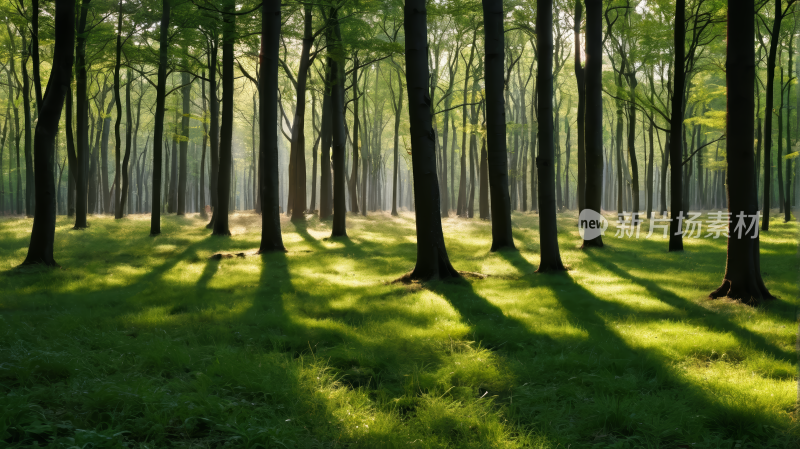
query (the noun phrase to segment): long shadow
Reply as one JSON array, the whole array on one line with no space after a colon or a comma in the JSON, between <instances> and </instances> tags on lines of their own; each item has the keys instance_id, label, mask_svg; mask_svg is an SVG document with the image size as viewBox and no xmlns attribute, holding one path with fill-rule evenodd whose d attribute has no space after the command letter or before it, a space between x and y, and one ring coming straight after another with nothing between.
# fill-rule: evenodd
<instances>
[{"instance_id":1,"label":"long shadow","mask_svg":"<svg viewBox=\"0 0 800 449\"><path fill-rule=\"evenodd\" d=\"M743 345L750 344L756 349L768 354L775 359L790 361L798 356L794 352L779 348L762 336L747 329L715 313L679 296L672 292L662 287L656 282L635 276L628 271L621 268L611 260L609 256L598 252L589 260L599 267L621 278L641 286L659 300L677 309L684 309L691 315L693 322L697 321L710 331L730 333Z\"/></svg>"},{"instance_id":2,"label":"long shadow","mask_svg":"<svg viewBox=\"0 0 800 449\"><path fill-rule=\"evenodd\" d=\"M325 246L322 244L308 232L308 225L309 225L307 221L303 221L301 222L293 222L292 224L294 225L296 233L301 236L305 242L309 243L312 247L318 250L326 250Z\"/></svg>"},{"instance_id":3,"label":"long shadow","mask_svg":"<svg viewBox=\"0 0 800 449\"><path fill-rule=\"evenodd\" d=\"M686 397L688 408L682 412L688 415L694 410L708 410L713 416L702 425L708 430L723 428L728 435L748 435L754 438L764 438L748 430L753 420L744 410L733 409L715 401L711 393L685 379L655 350L644 348L632 348L627 341L614 330L609 328L600 311L608 311L606 303L577 283L568 273L546 274L533 274L535 267L516 252L498 252L524 275L520 280L534 288L545 288L551 290L566 314L567 322L584 328L589 337L578 344L584 346L589 345L593 354L597 349L607 353L599 355L595 369L605 370L607 376L605 384L599 383L595 386L595 395L613 399L622 388L624 380L620 380L629 369L637 369L645 376L654 376L660 379L660 386ZM461 279L457 284L458 288L447 288L444 283L430 285L431 290L445 297L464 318L473 324L475 331L482 335L505 328L513 329L515 333L524 333L523 339L536 342L535 346L549 346L550 353L557 352L560 347L562 354L577 351L576 342L563 339L555 340L534 330L528 329L519 321L505 315L502 310L475 292L470 282ZM615 404L612 399L604 402L605 407L600 406L604 419L602 426L620 434L643 438L634 422L642 418L631 419L628 415L631 409L620 410L620 401L625 400L631 402L630 398L618 397ZM570 366L571 376L589 368L589 361L580 361L578 366ZM520 381L537 382L523 369L516 373ZM646 398L637 403L628 403L629 407L641 409ZM666 434L660 441L674 441L679 436ZM502 348L502 342L496 342L500 351L513 352L513 347ZM568 297L558 293L563 288L569 288L570 292ZM765 343L761 347L776 349ZM771 420L764 415L762 422ZM603 303L603 308L598 310L599 303ZM568 382L560 378L560 384ZM579 409L582 404L572 405ZM735 330L736 325L726 329ZM696 425L690 423L686 421L686 426Z\"/></svg>"}]
</instances>

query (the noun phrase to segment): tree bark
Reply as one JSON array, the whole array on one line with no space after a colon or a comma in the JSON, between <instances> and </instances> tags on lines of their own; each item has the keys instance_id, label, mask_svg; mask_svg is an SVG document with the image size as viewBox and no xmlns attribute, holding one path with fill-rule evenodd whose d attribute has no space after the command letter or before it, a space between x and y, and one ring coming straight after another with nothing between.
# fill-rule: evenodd
<instances>
[{"instance_id":1,"label":"tree bark","mask_svg":"<svg viewBox=\"0 0 800 449\"><path fill-rule=\"evenodd\" d=\"M162 0L162 14L160 24L159 49L159 62L157 75L156 98L156 108L154 116L153 175L152 183L151 218L151 226L150 235L155 236L161 233L160 223L161 209L162 156L163 140L164 135L163 126L165 110L166 75L168 59L168 33L170 26L170 0Z\"/></svg>"},{"instance_id":2,"label":"tree bark","mask_svg":"<svg viewBox=\"0 0 800 449\"><path fill-rule=\"evenodd\" d=\"M776 63L776 55L778 46L780 39L780 32L782 17L782 2L775 1L773 25L771 33L770 44L767 62L766 102L765 109L764 132L764 195L761 227L763 231L769 231L769 223L771 200L770 192L771 188L771 171L772 126L774 102L774 74Z\"/></svg>"},{"instance_id":3,"label":"tree bark","mask_svg":"<svg viewBox=\"0 0 800 449\"><path fill-rule=\"evenodd\" d=\"M234 75L234 44L236 39L235 14L235 3L231 0L227 0L224 4L222 50L222 112L220 126L219 167L217 190L217 199L218 203L215 212L213 235L222 236L227 236L231 235L228 222L229 208L231 201L232 148L233 130Z\"/></svg>"},{"instance_id":4,"label":"tree bark","mask_svg":"<svg viewBox=\"0 0 800 449\"><path fill-rule=\"evenodd\" d=\"M333 82L331 97L332 155L334 176L333 205L333 221L331 237L347 237L346 228L346 203L345 192L346 188L345 173L345 145L346 141L344 112L344 88L345 78L344 63L335 57L330 59ZM333 27L334 46L337 50L341 50L342 44L342 39L338 16L338 9L333 9L331 16Z\"/></svg>"},{"instance_id":5,"label":"tree bark","mask_svg":"<svg viewBox=\"0 0 800 449\"><path fill-rule=\"evenodd\" d=\"M537 85L539 90L538 109L539 154L536 159L539 180L538 199L540 209L539 218L540 224L539 228L540 240L541 262L537 272L563 271L565 268L561 260L558 242L555 194L555 160L553 125L553 24L553 0L538 0L537 7L536 27L537 33L537 62L538 66Z\"/></svg>"},{"instance_id":6,"label":"tree bark","mask_svg":"<svg viewBox=\"0 0 800 449\"><path fill-rule=\"evenodd\" d=\"M670 133L672 137L669 146L671 196L670 233L668 250L673 251L683 251L682 232L678 216L683 213L682 169L683 119L683 109L685 86L685 40L685 0L676 0L676 10L674 24L674 46L675 50L674 71L674 87L671 108Z\"/></svg>"},{"instance_id":7,"label":"tree bark","mask_svg":"<svg viewBox=\"0 0 800 449\"><path fill-rule=\"evenodd\" d=\"M262 178L260 183L262 207L262 232L259 253L274 251L285 251L280 228L280 213L278 151L278 76L281 21L281 0L265 0L262 5L261 30L261 43L259 91L259 131L260 135L259 146L261 168L259 172Z\"/></svg>"},{"instance_id":8,"label":"tree bark","mask_svg":"<svg viewBox=\"0 0 800 449\"><path fill-rule=\"evenodd\" d=\"M191 93L190 74L185 71L181 73L181 83L183 87L181 88L182 106L181 129L180 128L181 137L179 145L179 166L177 195L178 199L177 204L177 215L186 215L186 208L188 152L188 146L191 106Z\"/></svg>"},{"instance_id":9,"label":"tree bark","mask_svg":"<svg viewBox=\"0 0 800 449\"><path fill-rule=\"evenodd\" d=\"M581 24L582 10L581 0L575 0L575 14L573 31L575 44L574 55L575 60L574 67L577 85L578 98L577 115L577 162L578 166L577 171L577 186L576 191L578 207L579 212L586 208L586 165L585 132L586 84L586 68L581 67L580 28ZM587 44L588 38L589 26L588 22L589 18L589 3L592 0L587 0ZM601 164L602 167L602 158L600 158Z\"/></svg>"},{"instance_id":10,"label":"tree bark","mask_svg":"<svg viewBox=\"0 0 800 449\"><path fill-rule=\"evenodd\" d=\"M502 0L482 0L485 28L485 64L487 128L486 132L490 193L491 197L492 243L490 251L496 251L502 249L516 249L512 235L511 208L509 192L508 165L506 143L506 129L504 92L504 32L503 21L504 17Z\"/></svg>"},{"instance_id":11,"label":"tree bark","mask_svg":"<svg viewBox=\"0 0 800 449\"><path fill-rule=\"evenodd\" d=\"M414 178L414 193L416 212L417 257L415 269L406 277L421 280L450 278L460 276L450 263L445 246L441 222L439 198L439 185L436 174L435 157L435 136L432 125L427 46L427 13L425 0L406 0L404 8L404 28L406 39L406 49L405 53L412 155L412 166Z\"/></svg>"},{"instance_id":12,"label":"tree bark","mask_svg":"<svg viewBox=\"0 0 800 449\"><path fill-rule=\"evenodd\" d=\"M598 213L602 212L603 174L604 167L603 152L603 134L602 69L602 25L603 21L602 0L586 0L586 36L585 97L584 160L585 184L582 188L580 184L581 179L579 173L579 181L578 192L584 191L584 205L578 210L590 209ZM603 247L602 235L593 239L583 241L583 247ZM581 150L579 145L578 164L581 171Z\"/></svg>"},{"instance_id":13,"label":"tree bark","mask_svg":"<svg viewBox=\"0 0 800 449\"><path fill-rule=\"evenodd\" d=\"M321 127L321 158L320 169L321 173L320 180L320 209L319 216L320 220L326 220L332 216L332 190L331 167L331 156L330 152L332 137L332 115L333 111L331 103L332 99L331 95L333 78L332 67L333 58L329 55L326 62L326 76L324 87ZM332 34L329 30L326 34L327 45L330 45L332 39Z\"/></svg>"},{"instance_id":14,"label":"tree bark","mask_svg":"<svg viewBox=\"0 0 800 449\"><path fill-rule=\"evenodd\" d=\"M35 209L30 244L24 265L40 263L50 266L57 266L53 253L56 216L56 196L53 167L56 150L56 140L60 118L65 98L71 89L71 77L73 61L74 37L75 2L70 0L55 0L55 37L53 61L53 68L39 112L36 130L36 140L34 144L34 155L37 168Z\"/></svg>"},{"instance_id":15,"label":"tree bark","mask_svg":"<svg viewBox=\"0 0 800 449\"><path fill-rule=\"evenodd\" d=\"M731 214L725 272L721 286L710 294L711 298L727 297L755 305L766 299L773 298L765 286L760 273L757 196L753 168L754 104L753 96L755 77L754 24L754 2L750 0L728 10L727 67L726 73L727 87L727 121L726 125L727 141L726 150L728 166L727 183L728 210ZM746 228L736 230L740 219ZM737 219L736 214L745 216Z\"/></svg>"}]
</instances>

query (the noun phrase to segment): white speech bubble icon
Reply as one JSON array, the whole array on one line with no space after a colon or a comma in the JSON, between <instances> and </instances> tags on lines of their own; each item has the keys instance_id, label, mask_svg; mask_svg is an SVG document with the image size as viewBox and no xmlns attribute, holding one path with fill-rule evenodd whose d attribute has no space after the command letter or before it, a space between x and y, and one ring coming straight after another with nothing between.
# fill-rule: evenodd
<instances>
[{"instance_id":1,"label":"white speech bubble icon","mask_svg":"<svg viewBox=\"0 0 800 449\"><path fill-rule=\"evenodd\" d=\"M579 219L579 230L581 237L585 240L592 240L604 234L608 226L608 221L599 213L591 209L585 209L580 212Z\"/></svg>"}]
</instances>

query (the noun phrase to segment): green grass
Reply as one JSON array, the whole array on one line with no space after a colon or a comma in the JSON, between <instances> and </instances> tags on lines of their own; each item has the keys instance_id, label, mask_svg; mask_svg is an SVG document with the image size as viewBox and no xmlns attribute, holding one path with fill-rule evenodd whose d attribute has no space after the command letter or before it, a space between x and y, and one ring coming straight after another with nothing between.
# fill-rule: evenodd
<instances>
[{"instance_id":1,"label":"green grass","mask_svg":"<svg viewBox=\"0 0 800 449\"><path fill-rule=\"evenodd\" d=\"M260 217L241 213L231 218L233 237L211 237L199 218L163 217L162 237L148 237L149 217L137 216L122 221L92 216L87 231L73 231L67 218L58 218L55 257L64 269L15 268L26 255L31 220L0 219L0 447L229 447L622 448L798 448L796 302L798 295L797 224L775 219L761 241L762 267L767 286L779 299L757 309L726 300L710 301L706 295L720 284L725 262L725 240L687 240L685 253L670 254L663 239L607 239L603 250L580 251L575 214L559 215L561 253L568 273L535 275L538 264L538 217L514 213L514 233L520 252L490 253L490 223L449 218L443 223L450 258L457 270L485 273L489 278L407 285L390 283L412 268L416 258L413 215L348 217L349 240L327 240L331 226L314 218L300 228L284 221L283 234L288 253L257 256ZM249 253L245 259L209 260L218 251Z\"/></svg>"}]
</instances>

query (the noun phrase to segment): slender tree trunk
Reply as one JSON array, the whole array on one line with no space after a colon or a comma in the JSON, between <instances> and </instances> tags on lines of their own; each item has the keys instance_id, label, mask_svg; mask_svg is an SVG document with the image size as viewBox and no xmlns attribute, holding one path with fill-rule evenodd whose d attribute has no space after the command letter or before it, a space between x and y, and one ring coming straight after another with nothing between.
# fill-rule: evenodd
<instances>
[{"instance_id":1,"label":"slender tree trunk","mask_svg":"<svg viewBox=\"0 0 800 449\"><path fill-rule=\"evenodd\" d=\"M344 63L336 58L331 58L331 69L333 80L331 100L332 150L332 156L334 176L333 205L333 221L331 237L347 237L346 228L346 202L345 193L346 189L345 174L345 149L346 139L344 117L345 112L344 95L345 72ZM332 9L331 19L333 26L334 46L338 51L342 46L342 37L338 17L338 9Z\"/></svg>"},{"instance_id":2,"label":"slender tree trunk","mask_svg":"<svg viewBox=\"0 0 800 449\"><path fill-rule=\"evenodd\" d=\"M259 141L260 185L262 204L262 232L259 253L274 251L285 251L280 228L279 170L278 157L278 131L276 125L279 121L278 112L278 77L281 24L281 0L265 0L262 5L261 24L261 42L259 90Z\"/></svg>"},{"instance_id":3,"label":"slender tree trunk","mask_svg":"<svg viewBox=\"0 0 800 449\"><path fill-rule=\"evenodd\" d=\"M585 178L585 187L578 186L578 192L583 191L584 199L583 207L579 206L580 212L584 209L589 209L598 213L602 212L603 175L604 168L603 153L603 127L602 123L603 115L602 90L602 33L603 21L602 0L586 0L586 43L585 94L584 163L581 162L581 150L579 145L579 172L583 163ZM593 239L583 241L583 247L603 247L602 235ZM579 174L579 184L582 179Z\"/></svg>"},{"instance_id":4,"label":"slender tree trunk","mask_svg":"<svg viewBox=\"0 0 800 449\"><path fill-rule=\"evenodd\" d=\"M393 141L394 146L393 157L393 171L392 206L391 215L398 216L397 206L398 200L398 185L399 163L399 137L400 123L403 106L403 97L404 93L402 80L398 70L398 97L395 112L394 134Z\"/></svg>"},{"instance_id":5,"label":"slender tree trunk","mask_svg":"<svg viewBox=\"0 0 800 449\"><path fill-rule=\"evenodd\" d=\"M487 122L486 127L487 153L491 201L492 237L491 252L503 249L515 249L512 230L506 138L505 102L503 97L504 85L504 30L503 23L504 17L502 0L482 0L485 28L485 55L486 107Z\"/></svg>"},{"instance_id":6,"label":"slender tree trunk","mask_svg":"<svg viewBox=\"0 0 800 449\"><path fill-rule=\"evenodd\" d=\"M235 3L231 0L226 0L224 7L222 49L222 112L220 126L219 166L217 189L217 199L218 203L215 212L213 235L224 236L231 235L228 223L228 218L231 202L232 152L233 124L234 82L234 45L236 29L235 22Z\"/></svg>"},{"instance_id":7,"label":"slender tree trunk","mask_svg":"<svg viewBox=\"0 0 800 449\"><path fill-rule=\"evenodd\" d=\"M670 179L671 189L671 202L669 251L683 251L681 222L677 218L683 213L682 170L682 147L683 139L679 136L683 136L683 109L685 86L684 56L685 52L685 0L676 0L676 11L674 23L674 46L675 50L674 73L674 83L670 126L672 139L670 139L669 152L671 175Z\"/></svg>"},{"instance_id":8,"label":"slender tree trunk","mask_svg":"<svg viewBox=\"0 0 800 449\"><path fill-rule=\"evenodd\" d=\"M553 0L538 0L537 7L536 27L537 33L537 86L539 90L538 107L539 154L536 159L539 181L538 195L540 211L539 217L540 223L539 230L540 238L541 262L537 272L561 271L565 269L561 260L558 242L555 194L555 182L554 161L555 157L553 129L553 35Z\"/></svg>"},{"instance_id":9,"label":"slender tree trunk","mask_svg":"<svg viewBox=\"0 0 800 449\"><path fill-rule=\"evenodd\" d=\"M359 102L360 96L358 90L358 69L359 61L357 55L354 58L354 68L352 74L353 102L353 134L352 143L353 157L351 177L349 188L351 204L351 210L354 214L359 212L358 196L357 192L358 188L359 148ZM366 204L361 204L366 211Z\"/></svg>"},{"instance_id":10,"label":"slender tree trunk","mask_svg":"<svg viewBox=\"0 0 800 449\"><path fill-rule=\"evenodd\" d=\"M577 171L578 176L576 193L579 212L586 208L586 162L585 139L586 79L586 69L581 66L581 47L580 34L582 10L581 0L575 0L575 6L574 29L573 27L575 45L574 52L575 63L574 68L576 78L578 95L577 118L577 162L578 166ZM588 35L589 6L590 0L587 3L587 33ZM601 165L602 167L602 160L600 157Z\"/></svg>"},{"instance_id":11,"label":"slender tree trunk","mask_svg":"<svg viewBox=\"0 0 800 449\"><path fill-rule=\"evenodd\" d=\"M56 217L56 195L53 168L56 151L56 140L61 113L65 98L71 89L70 83L73 63L75 4L72 0L55 0L55 37L53 63L53 68L44 97L40 103L34 147L34 155L37 168L35 209L30 244L24 264L33 264L40 263L51 266L57 266L53 253Z\"/></svg>"},{"instance_id":12,"label":"slender tree trunk","mask_svg":"<svg viewBox=\"0 0 800 449\"><path fill-rule=\"evenodd\" d=\"M321 139L322 145L321 149L320 204L320 209L319 216L320 220L325 220L331 218L332 214L332 190L331 167L331 153L330 153L332 137L332 85L334 77L332 70L333 61L332 56L328 56L326 63L326 75L323 98L321 128ZM332 36L330 32L326 32L326 38L327 42L331 42ZM362 212L366 208L365 204Z\"/></svg>"},{"instance_id":13,"label":"slender tree trunk","mask_svg":"<svg viewBox=\"0 0 800 449\"><path fill-rule=\"evenodd\" d=\"M21 31L23 51L23 58L21 62L22 82L22 89L25 145L24 146L25 168L25 213L27 217L32 217L34 212L34 199L35 191L34 168L32 149L32 125L30 103L30 83L27 68L27 64L29 56L29 49L25 32Z\"/></svg>"},{"instance_id":14,"label":"slender tree trunk","mask_svg":"<svg viewBox=\"0 0 800 449\"><path fill-rule=\"evenodd\" d=\"M631 178L631 186L633 221L635 224L638 220L638 215L640 211L640 196L638 163L635 149L636 131L635 133L636 123L636 113L635 90L638 83L635 77L635 73L631 72L628 76L628 80L631 92L630 93L631 99L628 114L628 153L630 162Z\"/></svg>"},{"instance_id":15,"label":"slender tree trunk","mask_svg":"<svg viewBox=\"0 0 800 449\"><path fill-rule=\"evenodd\" d=\"M210 222L206 227L213 230L218 203L219 167L220 161L219 142L219 117L220 107L217 92L218 92L217 85L218 47L218 41L215 34L209 45L208 72L209 86L209 103L210 115L209 119L210 165L209 183L210 199L212 210L212 216Z\"/></svg>"},{"instance_id":16,"label":"slender tree trunk","mask_svg":"<svg viewBox=\"0 0 800 449\"><path fill-rule=\"evenodd\" d=\"M466 157L467 145L467 119L468 115L467 104L467 98L472 65L474 58L477 31L474 31L470 53L470 57L465 70L464 86L462 98L462 139L460 165L459 190L457 204L457 215L463 217L467 217L467 189L467 161Z\"/></svg>"},{"instance_id":17,"label":"slender tree trunk","mask_svg":"<svg viewBox=\"0 0 800 449\"><path fill-rule=\"evenodd\" d=\"M161 233L160 223L161 209L162 153L164 135L163 125L165 110L165 101L168 55L168 31L170 27L170 0L162 0L162 13L160 25L159 50L159 60L156 91L156 108L154 118L153 177L152 181L151 220L150 236L155 236Z\"/></svg>"},{"instance_id":18,"label":"slender tree trunk","mask_svg":"<svg viewBox=\"0 0 800 449\"><path fill-rule=\"evenodd\" d=\"M764 165L765 169L764 178L764 197L762 207L762 231L769 231L769 222L771 202L770 192L772 187L771 182L772 163L771 159L772 137L772 122L774 103L774 74L776 63L776 55L778 46L780 39L780 32L782 16L782 2L776 0L773 18L773 26L770 35L770 44L767 62L767 72L766 76L767 80L765 93L766 99L764 129Z\"/></svg>"},{"instance_id":19,"label":"slender tree trunk","mask_svg":"<svg viewBox=\"0 0 800 449\"><path fill-rule=\"evenodd\" d=\"M131 153L132 141L132 113L130 105L131 103L131 85L133 78L132 70L128 68L127 75L127 81L125 90L126 98L126 148L122 163L121 171L117 169L117 191L115 207L115 218L119 219L124 216L126 203L129 199L130 185L129 165ZM119 177L121 173L121 189L119 186ZM121 112L118 108L118 114L121 115ZM129 204L130 209L133 206Z\"/></svg>"}]
</instances>

